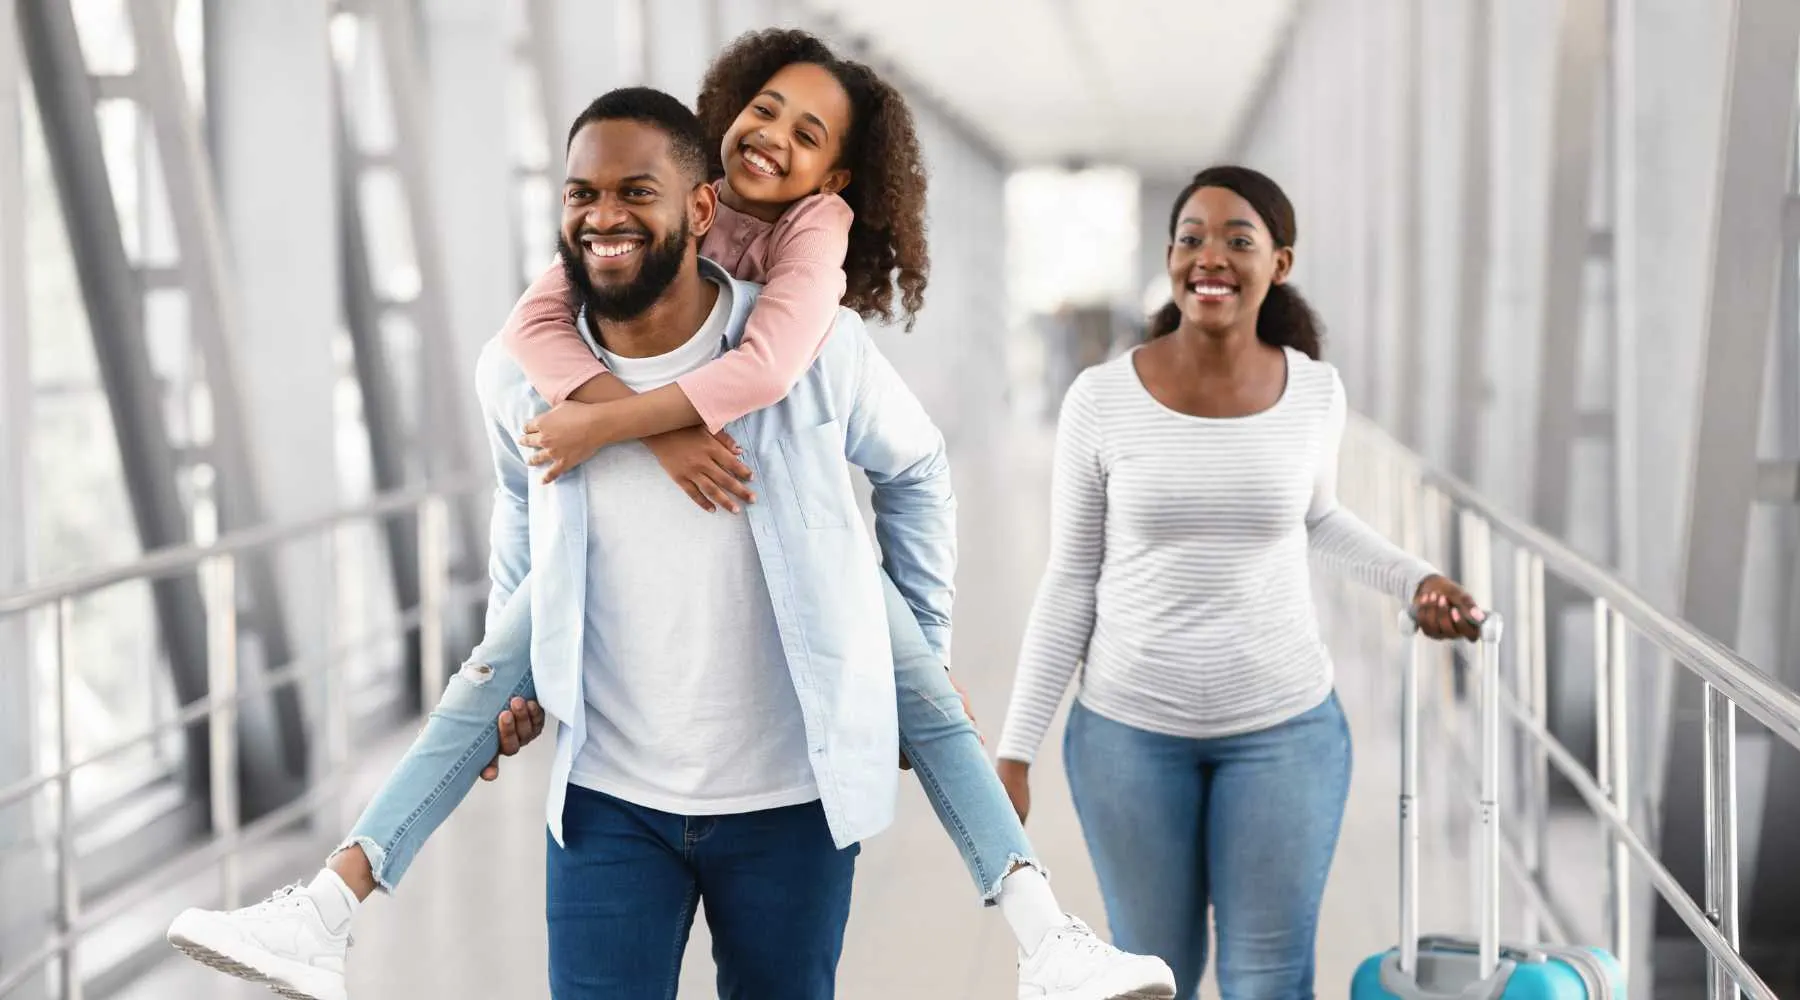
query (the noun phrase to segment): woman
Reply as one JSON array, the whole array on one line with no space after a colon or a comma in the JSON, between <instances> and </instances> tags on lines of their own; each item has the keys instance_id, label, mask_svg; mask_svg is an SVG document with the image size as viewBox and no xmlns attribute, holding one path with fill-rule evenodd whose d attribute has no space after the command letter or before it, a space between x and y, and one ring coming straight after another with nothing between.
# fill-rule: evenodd
<instances>
[{"instance_id":1,"label":"woman","mask_svg":"<svg viewBox=\"0 0 1800 1000\"><path fill-rule=\"evenodd\" d=\"M1335 501L1336 465L1347 408L1336 369L1319 361L1319 334L1313 313L1287 281L1294 262L1294 210L1276 183L1249 168L1219 167L1199 173L1174 202L1166 261L1174 300L1153 318L1150 341L1079 376L1064 402L1056 447L1050 561L1029 624L996 765L1021 817L1029 811L1029 766L1078 662L1086 665L1064 740L1071 789L1118 946L1168 961L1182 999L1196 996L1207 957L1207 905L1216 913L1220 990L1226 1000L1312 997L1314 939L1322 891L1341 822L1352 762L1349 736L1311 598L1308 557L1413 603L1426 635L1475 638L1481 613L1463 589L1378 536Z\"/></svg>"}]
</instances>

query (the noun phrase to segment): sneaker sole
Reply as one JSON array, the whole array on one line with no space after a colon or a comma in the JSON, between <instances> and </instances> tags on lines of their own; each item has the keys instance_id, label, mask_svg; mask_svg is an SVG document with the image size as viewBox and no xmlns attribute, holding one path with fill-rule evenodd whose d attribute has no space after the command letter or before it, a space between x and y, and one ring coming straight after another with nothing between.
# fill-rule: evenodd
<instances>
[{"instance_id":1,"label":"sneaker sole","mask_svg":"<svg viewBox=\"0 0 1800 1000\"><path fill-rule=\"evenodd\" d=\"M194 961L220 972L245 981L261 985L269 985L269 979L265 974L230 957L184 937L172 935L167 939L174 948Z\"/></svg>"},{"instance_id":2,"label":"sneaker sole","mask_svg":"<svg viewBox=\"0 0 1800 1000\"><path fill-rule=\"evenodd\" d=\"M203 965L241 980L266 987L287 1000L343 1000L345 993L340 990L328 995L304 989L282 974L265 971L173 929L167 935L168 942L178 951Z\"/></svg>"},{"instance_id":3,"label":"sneaker sole","mask_svg":"<svg viewBox=\"0 0 1800 1000\"><path fill-rule=\"evenodd\" d=\"M1173 990L1165 986L1153 985L1122 991L1112 991L1096 992L1086 990L1068 991L1044 995L1036 1000L1173 1000L1175 995Z\"/></svg>"},{"instance_id":4,"label":"sneaker sole","mask_svg":"<svg viewBox=\"0 0 1800 1000\"><path fill-rule=\"evenodd\" d=\"M1147 985L1127 989L1123 991L1105 990L1098 992L1091 990L1074 990L1045 995L1041 1000L1173 1000L1175 994L1174 989L1164 984L1152 983Z\"/></svg>"}]
</instances>

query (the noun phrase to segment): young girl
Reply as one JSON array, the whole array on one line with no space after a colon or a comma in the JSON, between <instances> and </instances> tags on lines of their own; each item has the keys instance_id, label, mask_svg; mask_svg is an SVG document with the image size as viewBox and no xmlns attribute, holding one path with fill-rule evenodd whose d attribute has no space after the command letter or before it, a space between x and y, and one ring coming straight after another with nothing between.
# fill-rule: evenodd
<instances>
[{"instance_id":1,"label":"young girl","mask_svg":"<svg viewBox=\"0 0 1800 1000\"><path fill-rule=\"evenodd\" d=\"M720 148L714 168L721 207L701 251L741 279L765 282L739 347L669 386L636 396L601 366L576 333L570 288L558 263L523 295L501 336L551 409L530 426L522 444L538 449L532 460L553 480L609 444L641 438L696 504L735 512L754 499L729 451L711 437L730 421L781 400L819 352L841 303L868 317L895 320L894 284L908 320L921 305L927 266L924 236L925 178L909 112L899 95L864 66L839 59L805 32L779 30L747 34L722 53L705 76L698 112ZM530 698L529 599L523 588L490 613L488 637L451 684L430 722L340 849L308 887L292 886L261 904L230 913L186 910L169 929L172 944L209 965L296 997L345 997L342 969L354 907L378 887L393 889L423 842L462 798L496 745L493 721L517 697ZM1173 976L1160 960L1120 953L1059 907L953 686L909 607L886 580L902 746L988 904L997 902L1019 942L1021 997L1103 1000L1173 996Z\"/></svg>"}]
</instances>

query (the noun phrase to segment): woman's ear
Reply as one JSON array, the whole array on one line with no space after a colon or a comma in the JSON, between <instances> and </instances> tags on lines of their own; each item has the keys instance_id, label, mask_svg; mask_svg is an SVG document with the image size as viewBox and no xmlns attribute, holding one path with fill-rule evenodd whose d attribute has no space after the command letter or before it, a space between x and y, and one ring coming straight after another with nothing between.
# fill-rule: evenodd
<instances>
[{"instance_id":1,"label":"woman's ear","mask_svg":"<svg viewBox=\"0 0 1800 1000\"><path fill-rule=\"evenodd\" d=\"M1294 255L1292 247L1280 247L1275 253L1275 266L1272 278L1272 283L1277 285L1284 284L1290 275L1294 262Z\"/></svg>"}]
</instances>

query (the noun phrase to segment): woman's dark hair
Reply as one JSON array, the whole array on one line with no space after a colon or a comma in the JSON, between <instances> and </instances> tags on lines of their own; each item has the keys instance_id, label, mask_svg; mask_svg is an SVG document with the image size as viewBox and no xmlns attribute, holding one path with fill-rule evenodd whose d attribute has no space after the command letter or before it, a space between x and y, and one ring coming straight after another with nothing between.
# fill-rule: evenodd
<instances>
[{"instance_id":1,"label":"woman's dark hair","mask_svg":"<svg viewBox=\"0 0 1800 1000\"><path fill-rule=\"evenodd\" d=\"M1215 166L1197 173L1176 198L1170 215L1169 234L1172 241L1183 206L1196 191L1208 187L1225 188L1244 198L1261 218L1278 248L1293 247L1297 235L1294 208L1280 187L1264 174L1242 166ZM1317 316L1292 284L1272 284L1258 312L1256 330L1258 339L1273 346L1292 347L1316 361L1321 355L1322 328ZM1150 317L1148 335L1149 340L1173 332L1180 323L1180 309L1171 301Z\"/></svg>"},{"instance_id":2,"label":"woman's dark hair","mask_svg":"<svg viewBox=\"0 0 1800 1000\"><path fill-rule=\"evenodd\" d=\"M837 57L821 40L805 31L771 28L745 34L726 47L708 68L696 107L711 142L710 177L723 176L720 147L727 131L748 103L779 70L794 63L817 64L832 73L849 96L853 118L843 142L840 164L851 171L852 181L841 194L854 212L844 266L847 282L842 304L867 318L895 321L894 286L900 288L899 310L909 330L922 306L929 270L925 217L927 180L910 110L899 93L865 65Z\"/></svg>"}]
</instances>

